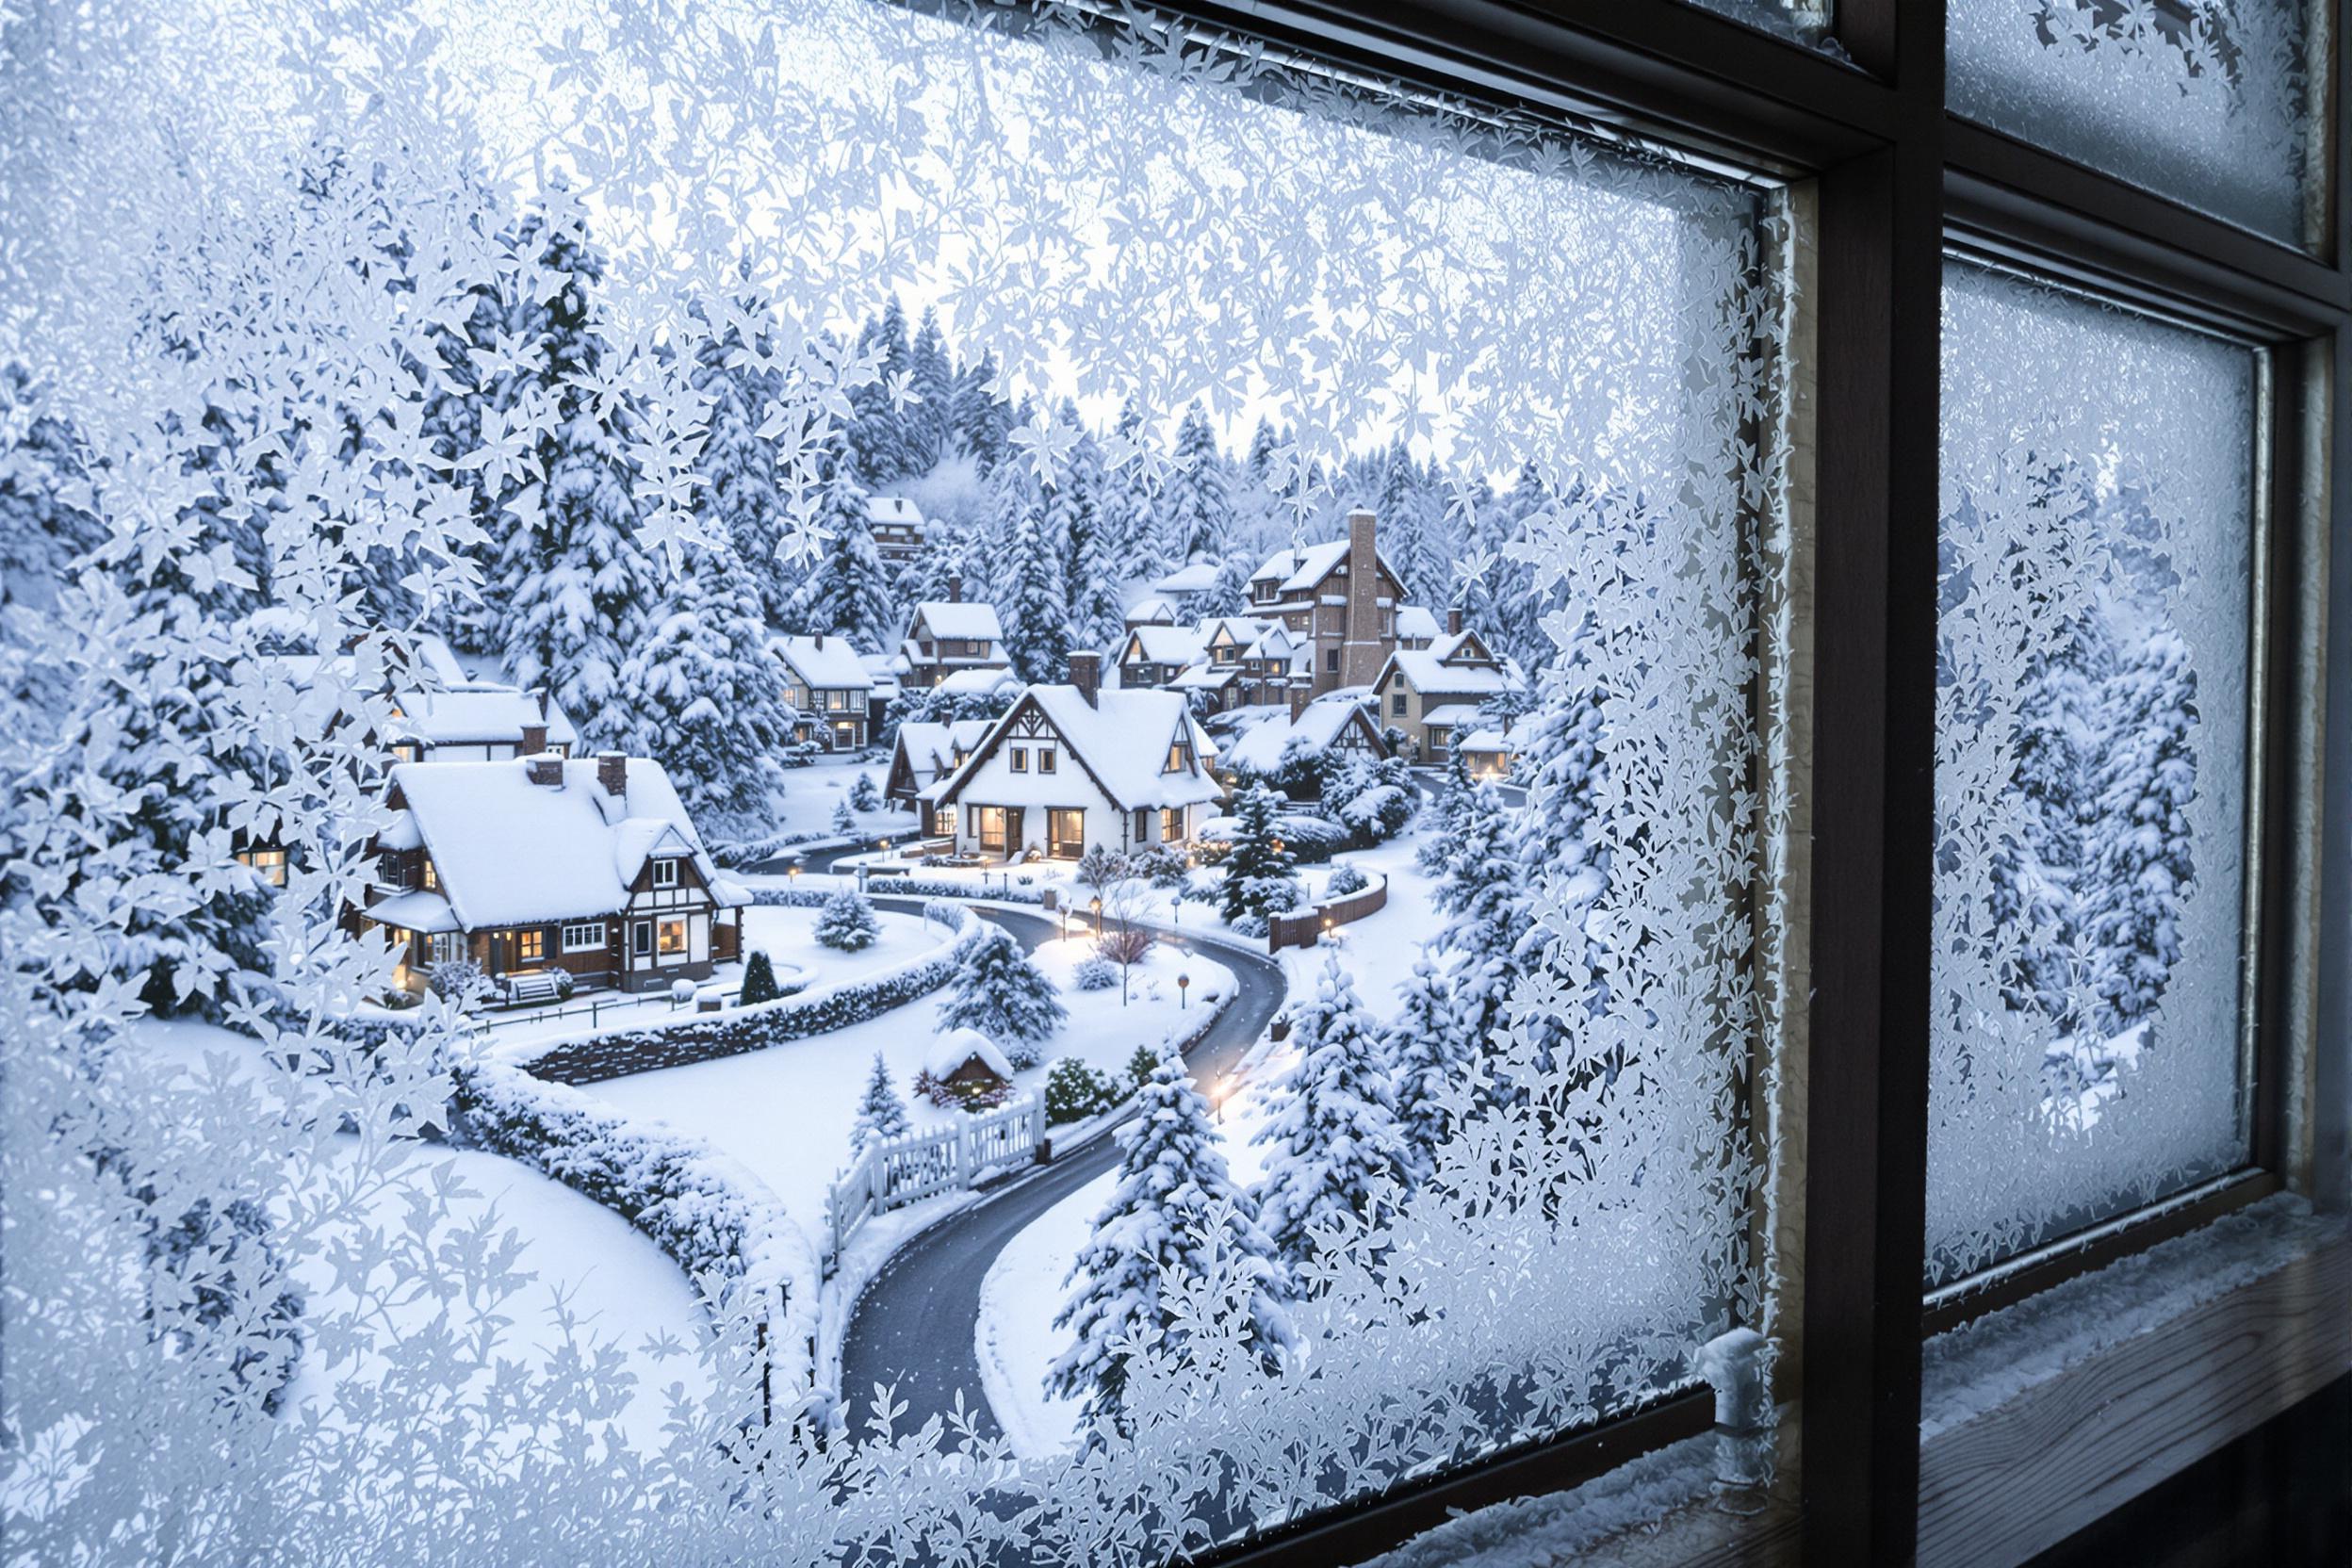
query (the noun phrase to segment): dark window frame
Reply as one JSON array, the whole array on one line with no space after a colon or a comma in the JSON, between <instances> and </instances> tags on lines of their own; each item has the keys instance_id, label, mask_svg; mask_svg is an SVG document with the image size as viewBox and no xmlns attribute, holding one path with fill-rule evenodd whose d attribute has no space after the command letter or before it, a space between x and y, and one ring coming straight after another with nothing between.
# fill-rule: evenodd
<instances>
[{"instance_id":1,"label":"dark window frame","mask_svg":"<svg viewBox=\"0 0 2352 1568\"><path fill-rule=\"evenodd\" d=\"M2352 966L2314 958L2352 950L2352 209L2343 179L2352 106L2344 80L2352 0L2315 0L2329 9L2322 243L2309 254L1946 112L1944 0L1839 0L1832 32L1843 60L1674 0L1168 0L1163 8L1372 73L1480 100L1620 123L1789 180L1807 210L1813 241L1806 371L1820 419L1814 429L1810 1004L1806 1010L1804 1228L1840 1242L1805 1250L1800 1343L1838 1351L1805 1356L1794 1391L1805 1412L1797 1517L1757 1526L1810 1562L1913 1563L1920 1506L1920 1354L1934 1321L1922 1297L1932 865L1940 286L1950 243L2244 334L2269 352L2269 537L2256 880L2254 1174L2187 1210L2128 1218L2039 1271L2013 1270L2013 1299L2274 1190L2284 1178L2285 1054L2303 1052L2311 1196L2325 1208L2351 1208ZM1642 1450L1706 1429L1699 1393L1285 1527L1196 1561L1299 1564L1361 1560L1468 1506L1576 1483ZM2316 723L2297 726L2298 692L2324 681Z\"/></svg>"}]
</instances>

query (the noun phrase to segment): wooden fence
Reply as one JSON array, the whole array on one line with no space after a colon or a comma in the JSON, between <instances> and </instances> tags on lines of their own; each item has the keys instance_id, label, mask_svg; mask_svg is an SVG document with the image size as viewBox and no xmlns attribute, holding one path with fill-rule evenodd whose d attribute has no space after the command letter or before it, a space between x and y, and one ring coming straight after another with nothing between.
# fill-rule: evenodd
<instances>
[{"instance_id":1,"label":"wooden fence","mask_svg":"<svg viewBox=\"0 0 2352 1568\"><path fill-rule=\"evenodd\" d=\"M832 1184L827 1202L830 1247L826 1256L827 1268L866 1219L940 1193L971 1186L985 1171L1033 1159L1044 1140L1046 1124L1043 1099L1033 1094L1008 1106L944 1127L868 1145L849 1170Z\"/></svg>"},{"instance_id":2,"label":"wooden fence","mask_svg":"<svg viewBox=\"0 0 2352 1568\"><path fill-rule=\"evenodd\" d=\"M1363 890L1293 913L1280 913L1268 916L1268 953L1278 952L1287 946L1309 947L1316 944L1320 933L1327 925L1334 927L1360 920L1384 907L1387 895L1387 878L1383 876Z\"/></svg>"}]
</instances>

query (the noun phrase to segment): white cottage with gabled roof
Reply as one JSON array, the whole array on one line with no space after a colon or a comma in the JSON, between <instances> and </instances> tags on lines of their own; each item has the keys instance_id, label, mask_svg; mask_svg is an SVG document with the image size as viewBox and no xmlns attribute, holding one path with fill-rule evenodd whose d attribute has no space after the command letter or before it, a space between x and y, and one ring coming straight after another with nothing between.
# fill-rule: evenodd
<instances>
[{"instance_id":1,"label":"white cottage with gabled roof","mask_svg":"<svg viewBox=\"0 0 2352 1568\"><path fill-rule=\"evenodd\" d=\"M785 697L800 715L795 724L795 739L816 742L829 751L855 750L865 745L870 730L870 710L874 678L855 646L843 637L820 633L812 636L782 636L774 645L787 675Z\"/></svg>"},{"instance_id":2,"label":"white cottage with gabled roof","mask_svg":"<svg viewBox=\"0 0 2352 1568\"><path fill-rule=\"evenodd\" d=\"M899 651L905 666L902 681L907 689L928 689L957 673L973 670L1008 670L1011 663L1004 646L1004 630L995 607L986 602L967 602L963 596L961 577L950 577L946 599L923 601L916 604Z\"/></svg>"},{"instance_id":3,"label":"white cottage with gabled roof","mask_svg":"<svg viewBox=\"0 0 2352 1568\"><path fill-rule=\"evenodd\" d=\"M952 776L920 792L932 820L951 822L959 853L1014 858L1033 850L1053 858L1074 859L1095 845L1115 851L1191 840L1199 824L1214 813L1223 792L1212 771L1216 750L1179 693L1166 690L1102 690L1099 654L1070 655L1070 684L1029 686Z\"/></svg>"}]
</instances>

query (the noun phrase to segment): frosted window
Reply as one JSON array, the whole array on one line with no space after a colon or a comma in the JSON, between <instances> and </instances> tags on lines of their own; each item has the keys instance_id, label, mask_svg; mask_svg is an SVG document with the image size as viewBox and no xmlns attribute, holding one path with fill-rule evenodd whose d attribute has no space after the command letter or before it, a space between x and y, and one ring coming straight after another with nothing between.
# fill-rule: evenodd
<instances>
[{"instance_id":1,"label":"frosted window","mask_svg":"<svg viewBox=\"0 0 2352 1568\"><path fill-rule=\"evenodd\" d=\"M2246 1158L2240 1036L2257 359L2248 349L1956 261L1945 279L1934 1045L1929 1176L1929 1283L1940 1283L2240 1164Z\"/></svg>"},{"instance_id":2,"label":"frosted window","mask_svg":"<svg viewBox=\"0 0 2352 1568\"><path fill-rule=\"evenodd\" d=\"M1594 1421L1689 1380L1709 1338L1772 1323L1768 1181L1779 786L1767 737L1788 457L1779 426L1788 232L1775 195L1607 132L1490 115L1119 7L421 5L132 4L41 10L22 117L0 117L0 209L44 215L0 264L0 436L7 447L0 1004L8 1215L5 1536L26 1560L1154 1562ZM903 673L898 717L934 726L915 783L939 782L922 909L867 907L837 847L913 828L862 742L877 679ZM384 765L388 696L420 682L501 724L563 731L574 758ZM460 928L494 972L531 932L626 922L631 962L504 989L464 960L412 972L386 941ZM1273 685L1214 717L1191 633L1215 619ZM1409 607L1422 645L1394 742L1366 697ZM1106 868L1137 810L1157 808L1193 844ZM1135 1142L1084 1147L1075 1125L1140 1095ZM287 848L287 888L265 892L231 855L260 838ZM1161 684L1114 682L1132 614ZM378 870L424 847L440 886L394 890ZM1050 1114L1061 1156L1036 1184L975 1183L1032 1166ZM1235 1021L1184 1062L1161 1050L1210 1015ZM675 890L639 888L653 855L695 862ZM1426 803L1406 763L1466 761ZM1234 623L1289 593L1302 626Z\"/></svg>"},{"instance_id":3,"label":"frosted window","mask_svg":"<svg viewBox=\"0 0 2352 1568\"><path fill-rule=\"evenodd\" d=\"M1808 43L1821 40L1829 33L1835 14L1833 0L1688 0L1691 4L1723 14L1766 31Z\"/></svg>"},{"instance_id":4,"label":"frosted window","mask_svg":"<svg viewBox=\"0 0 2352 1568\"><path fill-rule=\"evenodd\" d=\"M2325 95L2325 72L2311 69L2311 0L2195 0L2163 5L2123 0L1952 0L1949 8L1948 100L1953 111L2254 231L2297 245L2315 243L2314 128Z\"/></svg>"}]
</instances>

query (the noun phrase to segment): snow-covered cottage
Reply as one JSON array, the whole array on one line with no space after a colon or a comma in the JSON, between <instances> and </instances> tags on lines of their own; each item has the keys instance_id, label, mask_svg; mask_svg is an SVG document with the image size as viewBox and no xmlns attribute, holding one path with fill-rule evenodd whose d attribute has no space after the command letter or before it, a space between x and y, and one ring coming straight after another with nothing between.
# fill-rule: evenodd
<instances>
[{"instance_id":1,"label":"snow-covered cottage","mask_svg":"<svg viewBox=\"0 0 2352 1568\"><path fill-rule=\"evenodd\" d=\"M1276 708L1258 710L1225 745L1218 761L1230 779L1237 769L1268 776L1276 774L1294 752L1337 751L1376 760L1386 755L1380 731L1371 715L1371 693L1362 688L1347 688L1305 701L1303 686L1297 710Z\"/></svg>"},{"instance_id":2,"label":"snow-covered cottage","mask_svg":"<svg viewBox=\"0 0 2352 1568\"><path fill-rule=\"evenodd\" d=\"M776 649L787 671L786 698L800 715L795 725L795 739L816 742L828 750L857 750L867 743L873 678L853 645L844 638L821 633L811 636L786 636L776 639Z\"/></svg>"},{"instance_id":3,"label":"snow-covered cottage","mask_svg":"<svg viewBox=\"0 0 2352 1568\"><path fill-rule=\"evenodd\" d=\"M1460 738L1456 743L1462 756L1468 772L1473 778L1482 781L1504 781L1511 776L1518 750L1520 738L1506 727L1483 726Z\"/></svg>"},{"instance_id":4,"label":"snow-covered cottage","mask_svg":"<svg viewBox=\"0 0 2352 1568\"><path fill-rule=\"evenodd\" d=\"M1444 634L1439 619L1432 611L1421 605L1405 605L1398 608L1396 623L1396 644L1399 650L1415 651L1427 648Z\"/></svg>"},{"instance_id":5,"label":"snow-covered cottage","mask_svg":"<svg viewBox=\"0 0 2352 1568\"><path fill-rule=\"evenodd\" d=\"M963 1026L935 1037L925 1055L922 1076L950 1093L962 1096L990 1096L1008 1087L1015 1070L1006 1054L993 1041L975 1028Z\"/></svg>"},{"instance_id":6,"label":"snow-covered cottage","mask_svg":"<svg viewBox=\"0 0 2352 1568\"><path fill-rule=\"evenodd\" d=\"M1009 670L1010 662L1004 646L1004 631L995 607L990 603L963 601L961 577L951 577L947 599L918 602L901 644L900 658L906 662L901 683L908 689L929 689L956 672L977 669Z\"/></svg>"},{"instance_id":7,"label":"snow-covered cottage","mask_svg":"<svg viewBox=\"0 0 2352 1568\"><path fill-rule=\"evenodd\" d=\"M1405 597L1401 579L1377 551L1375 515L1362 509L1348 514L1346 538L1274 553L1250 575L1250 613L1281 622L1290 632L1311 643L1313 692L1317 695L1342 687L1369 685L1396 645L1396 610Z\"/></svg>"},{"instance_id":8,"label":"snow-covered cottage","mask_svg":"<svg viewBox=\"0 0 2352 1568\"><path fill-rule=\"evenodd\" d=\"M907 804L923 814L922 831L938 836L954 835L953 808L935 809L919 803L922 792L951 775L980 744L995 723L985 718L941 723L907 721L899 726L885 792L886 797Z\"/></svg>"},{"instance_id":9,"label":"snow-covered cottage","mask_svg":"<svg viewBox=\"0 0 2352 1568\"><path fill-rule=\"evenodd\" d=\"M1445 761L1455 736L1478 727L1480 706L1505 692L1526 690L1527 681L1515 664L1494 654L1475 631L1462 629L1459 611L1449 612L1449 630L1425 650L1399 650L1390 657L1373 682L1380 726L1404 731L1409 751L1421 761L1434 763Z\"/></svg>"},{"instance_id":10,"label":"snow-covered cottage","mask_svg":"<svg viewBox=\"0 0 2352 1568\"><path fill-rule=\"evenodd\" d=\"M1119 688L1123 690L1154 689L1172 683L1178 676L1204 659L1203 633L1194 627L1153 625L1132 626L1126 632L1115 662Z\"/></svg>"},{"instance_id":11,"label":"snow-covered cottage","mask_svg":"<svg viewBox=\"0 0 2352 1568\"><path fill-rule=\"evenodd\" d=\"M869 528L878 556L883 562L897 564L919 558L926 542L926 522L913 501L902 497L870 496L867 508Z\"/></svg>"},{"instance_id":12,"label":"snow-covered cottage","mask_svg":"<svg viewBox=\"0 0 2352 1568\"><path fill-rule=\"evenodd\" d=\"M400 761L503 760L547 752L568 755L579 745L579 733L566 714L543 687L525 692L509 685L472 682L438 691L407 691L392 694L393 714L381 738Z\"/></svg>"},{"instance_id":13,"label":"snow-covered cottage","mask_svg":"<svg viewBox=\"0 0 2352 1568\"><path fill-rule=\"evenodd\" d=\"M396 817L375 839L378 876L367 907L350 912L357 930L383 927L407 945L398 982L420 989L434 963L469 956L493 977L561 969L580 984L639 990L707 976L740 952L740 910L751 901L745 890L718 874L663 767L650 760L608 753L587 760L545 754L500 761L400 764L392 768L387 801Z\"/></svg>"},{"instance_id":14,"label":"snow-covered cottage","mask_svg":"<svg viewBox=\"0 0 2352 1568\"><path fill-rule=\"evenodd\" d=\"M951 820L959 852L1010 858L1034 850L1053 858L1075 859L1093 844L1119 851L1149 843L1188 841L1222 795L1211 769L1216 750L1179 693L1164 690L1102 690L1099 654L1071 654L1069 685L1030 685L952 775L919 792L935 821Z\"/></svg>"}]
</instances>

